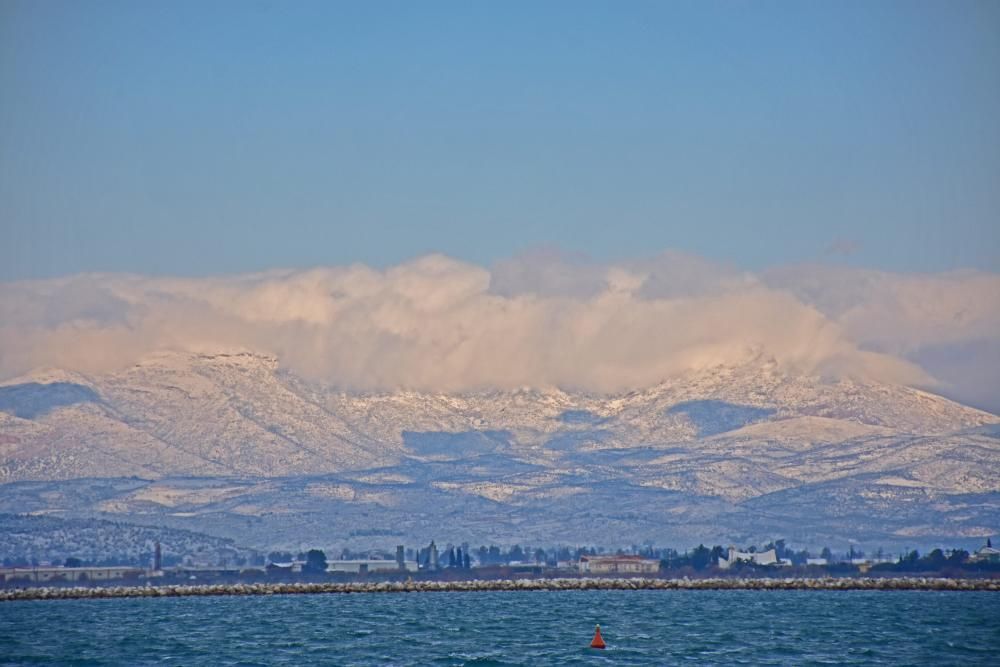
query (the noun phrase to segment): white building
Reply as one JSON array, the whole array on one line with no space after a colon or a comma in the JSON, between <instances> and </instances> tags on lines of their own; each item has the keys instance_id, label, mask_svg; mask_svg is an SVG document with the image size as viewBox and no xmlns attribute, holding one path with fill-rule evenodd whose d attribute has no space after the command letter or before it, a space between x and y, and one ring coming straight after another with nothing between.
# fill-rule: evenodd
<instances>
[{"instance_id":1,"label":"white building","mask_svg":"<svg viewBox=\"0 0 1000 667\"><path fill-rule=\"evenodd\" d=\"M1000 562L1000 549L994 548L990 539L987 539L986 545L977 550L969 559L972 562Z\"/></svg>"},{"instance_id":2,"label":"white building","mask_svg":"<svg viewBox=\"0 0 1000 667\"><path fill-rule=\"evenodd\" d=\"M778 564L775 548L762 552L742 552L737 550L734 546L729 546L728 558L720 558L718 565L720 569L727 569L738 561L740 561L762 565Z\"/></svg>"}]
</instances>

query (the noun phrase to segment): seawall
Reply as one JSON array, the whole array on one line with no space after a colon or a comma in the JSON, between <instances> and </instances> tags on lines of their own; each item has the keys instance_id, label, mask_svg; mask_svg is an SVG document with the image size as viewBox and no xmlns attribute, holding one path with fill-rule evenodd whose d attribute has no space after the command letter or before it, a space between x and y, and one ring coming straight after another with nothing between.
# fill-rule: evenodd
<instances>
[{"instance_id":1,"label":"seawall","mask_svg":"<svg viewBox=\"0 0 1000 667\"><path fill-rule=\"evenodd\" d=\"M839 590L1000 591L1000 579L967 579L912 577L872 578L843 577L839 578L796 578L792 579L746 578L669 579L647 578L587 578L495 580L322 583L250 583L244 584L63 587L30 587L0 590L0 601L32 600L254 595L390 593L505 591L620 590Z\"/></svg>"}]
</instances>

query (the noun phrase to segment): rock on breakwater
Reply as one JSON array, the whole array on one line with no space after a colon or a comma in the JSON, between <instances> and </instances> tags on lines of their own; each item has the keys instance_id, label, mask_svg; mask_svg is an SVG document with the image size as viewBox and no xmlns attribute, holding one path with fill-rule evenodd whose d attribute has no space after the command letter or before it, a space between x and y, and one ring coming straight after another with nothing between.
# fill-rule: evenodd
<instances>
[{"instance_id":1,"label":"rock on breakwater","mask_svg":"<svg viewBox=\"0 0 1000 667\"><path fill-rule=\"evenodd\" d=\"M963 579L916 577L870 578L798 578L794 579L752 578L662 579L654 578L566 578L499 580L374 582L328 583L261 583L245 584L73 587L32 587L0 590L0 601L203 596L381 593L454 592L531 590L544 591L583 590L911 590L934 591L1000 591L1000 579Z\"/></svg>"}]
</instances>

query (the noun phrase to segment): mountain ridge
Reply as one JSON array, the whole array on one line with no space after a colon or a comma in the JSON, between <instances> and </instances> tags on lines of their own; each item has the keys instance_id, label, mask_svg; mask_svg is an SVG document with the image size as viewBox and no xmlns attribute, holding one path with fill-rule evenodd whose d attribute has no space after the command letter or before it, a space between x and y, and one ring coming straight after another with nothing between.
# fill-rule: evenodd
<instances>
[{"instance_id":1,"label":"mountain ridge","mask_svg":"<svg viewBox=\"0 0 1000 667\"><path fill-rule=\"evenodd\" d=\"M989 534L1000 521L994 497L1000 493L1000 417L912 388L863 381L792 375L765 360L692 372L644 389L609 396L538 389L440 394L411 391L354 393L307 381L281 368L277 358L240 351L215 354L162 353L127 369L96 376L48 369L0 384L0 511L49 511L73 516L168 522L174 527L225 534L224 516L242 526L248 517L261 519L253 530L292 536L268 516L311 515L340 517L333 523L349 533L348 519L383 530L370 513L381 511L407 535L444 520L437 505L455 503L469 514L447 514L447 520L472 532L513 536L545 530L586 532L580 508L591 507L624 536L687 534L692 531L763 530L777 521L763 507L798 497L808 507L785 522L787 531L842 532L851 526L828 507L808 506L833 497L847 511L867 510L856 522L859 533L901 536ZM57 487L75 480L143 478L153 490L141 496L117 491L74 507ZM232 497L186 492L184 479L236 480ZM299 498L275 493L266 480L297 489L295 480L332 475L336 482L305 484ZM28 500L16 489L46 489L51 501ZM947 503L964 497L965 514ZM302 519L301 530L316 533L312 520ZM924 518L908 509L915 503L926 510Z\"/></svg>"}]
</instances>

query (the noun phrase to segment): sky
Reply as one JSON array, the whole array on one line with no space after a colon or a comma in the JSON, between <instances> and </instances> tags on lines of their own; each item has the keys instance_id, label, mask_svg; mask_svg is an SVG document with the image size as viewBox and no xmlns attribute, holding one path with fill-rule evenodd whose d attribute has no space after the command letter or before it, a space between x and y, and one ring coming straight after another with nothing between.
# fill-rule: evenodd
<instances>
[{"instance_id":1,"label":"sky","mask_svg":"<svg viewBox=\"0 0 1000 667\"><path fill-rule=\"evenodd\" d=\"M483 387L556 386L606 392L644 386L683 371L768 357L791 371L910 384L1000 413L1000 72L1000 2L80 2L0 0L0 381L49 365L87 373L114 370L158 349L248 348L275 354L292 370L350 388L458 391Z\"/></svg>"},{"instance_id":2,"label":"sky","mask_svg":"<svg viewBox=\"0 0 1000 667\"><path fill-rule=\"evenodd\" d=\"M0 281L100 271L189 276L360 263L383 268L434 252L485 266L536 248L554 248L607 262L673 249L752 270L804 262L826 262L900 272L935 272L966 268L994 271L1000 266L1000 122L1000 4L993 2L184 2L79 2L2 0L0 15Z\"/></svg>"}]
</instances>

